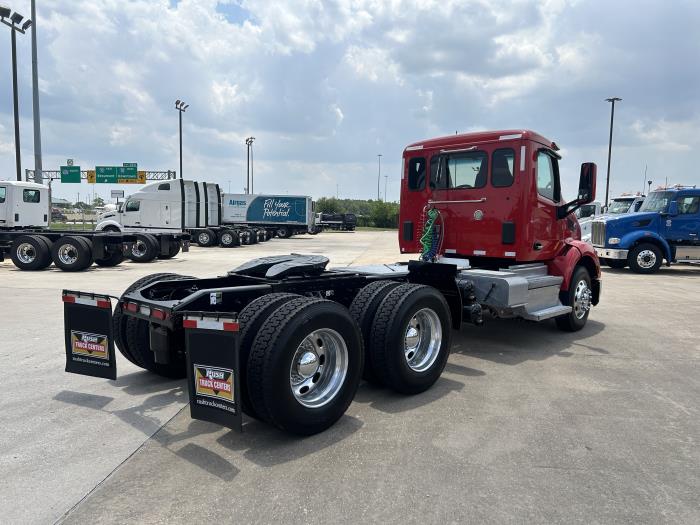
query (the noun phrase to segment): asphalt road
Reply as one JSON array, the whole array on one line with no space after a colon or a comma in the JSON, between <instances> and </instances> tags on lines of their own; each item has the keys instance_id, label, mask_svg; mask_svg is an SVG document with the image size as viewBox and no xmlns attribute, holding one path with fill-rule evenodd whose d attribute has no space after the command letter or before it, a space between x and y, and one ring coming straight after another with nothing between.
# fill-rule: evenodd
<instances>
[{"instance_id":1,"label":"asphalt road","mask_svg":"<svg viewBox=\"0 0 700 525\"><path fill-rule=\"evenodd\" d=\"M54 270L36 273L17 271L10 262L0 263L0 365L4 372L0 402L0 521L7 523L92 523L220 521L246 523L466 522L481 523L700 523L700 417L700 351L695 324L700 315L700 268L677 266L646 278L618 270L605 270L602 303L593 310L587 327L576 335L559 332L552 323L495 321L482 328L466 327L458 334L444 375L429 392L409 398L363 384L346 415L331 430L302 440L248 419L242 434L189 418L185 383L152 377L119 357L119 379L113 382L63 373L61 288L74 288L118 294L134 280L149 273L171 271L199 276L219 274L255 256L294 252L327 254L334 265L399 261L394 232L354 232L300 237L230 250L196 248L174 260L70 274Z\"/></svg>"}]
</instances>

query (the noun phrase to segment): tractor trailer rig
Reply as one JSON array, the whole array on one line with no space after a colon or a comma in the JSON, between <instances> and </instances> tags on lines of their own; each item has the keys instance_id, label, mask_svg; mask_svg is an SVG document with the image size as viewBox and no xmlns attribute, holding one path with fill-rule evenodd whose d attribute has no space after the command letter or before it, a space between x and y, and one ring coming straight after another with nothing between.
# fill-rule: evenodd
<instances>
[{"instance_id":1,"label":"tractor trailer rig","mask_svg":"<svg viewBox=\"0 0 700 525\"><path fill-rule=\"evenodd\" d=\"M103 267L112 267L122 263L126 254L130 256L137 239L133 234L119 233L105 233L86 230L54 230L49 227L50 200L49 187L29 182L0 181L0 262L8 255L18 269L32 271L45 269L53 263L63 271L78 271L86 269L94 263ZM176 233L158 233L147 238L148 252L140 258L130 257L138 262L148 262L156 258L166 259L174 257L182 248L187 249L189 236Z\"/></svg>"},{"instance_id":2,"label":"tractor trailer rig","mask_svg":"<svg viewBox=\"0 0 700 525\"><path fill-rule=\"evenodd\" d=\"M518 318L536 322L553 319L562 331L581 331L601 293L600 266L593 248L582 241L574 211L595 198L596 165L582 164L577 198L569 202L562 200L556 144L529 130L508 130L457 135L413 143L403 151L399 242L402 253L419 253L419 259L406 263L326 269L328 258L318 255L282 255L253 260L223 275L206 279L170 274L155 274L136 281L118 299L113 312L109 296L64 289L66 371L116 379L115 346L131 363L166 377L188 377L191 416L240 430L243 413L295 434L307 435L325 430L341 417L350 404L362 378L410 396L429 389L441 375L450 353L451 333L465 323L481 325L489 318Z\"/></svg>"},{"instance_id":3,"label":"tractor trailer rig","mask_svg":"<svg viewBox=\"0 0 700 525\"><path fill-rule=\"evenodd\" d=\"M125 231L137 234L137 249L142 235L149 233L185 232L190 234L194 242L203 247L219 245L228 248L244 244L253 244L268 240L275 235L285 238L297 233L312 232L314 219L312 198L305 196L231 194L223 193L217 184L180 179L173 181L160 181L149 184L130 196L119 208L102 214L95 229L103 231Z\"/></svg>"}]
</instances>

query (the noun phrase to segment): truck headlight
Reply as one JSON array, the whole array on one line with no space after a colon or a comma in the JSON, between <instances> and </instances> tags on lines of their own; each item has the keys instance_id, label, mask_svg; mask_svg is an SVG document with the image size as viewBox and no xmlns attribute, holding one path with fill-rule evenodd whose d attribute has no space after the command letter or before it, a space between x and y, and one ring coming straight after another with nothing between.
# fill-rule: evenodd
<instances>
[{"instance_id":1,"label":"truck headlight","mask_svg":"<svg viewBox=\"0 0 700 525\"><path fill-rule=\"evenodd\" d=\"M620 238L612 237L608 239L608 243L611 245L616 245L620 243Z\"/></svg>"}]
</instances>

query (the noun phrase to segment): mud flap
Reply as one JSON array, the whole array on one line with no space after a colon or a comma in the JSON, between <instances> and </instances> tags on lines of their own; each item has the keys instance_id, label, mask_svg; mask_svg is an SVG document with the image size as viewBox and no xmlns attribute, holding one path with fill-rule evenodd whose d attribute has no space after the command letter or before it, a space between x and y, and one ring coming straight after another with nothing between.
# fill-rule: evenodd
<instances>
[{"instance_id":1,"label":"mud flap","mask_svg":"<svg viewBox=\"0 0 700 525\"><path fill-rule=\"evenodd\" d=\"M112 327L112 308L110 298L106 296L74 291L64 290L62 296L62 300L64 304L64 322L66 361L66 372L116 380L117 374Z\"/></svg>"},{"instance_id":2,"label":"mud flap","mask_svg":"<svg viewBox=\"0 0 700 525\"><path fill-rule=\"evenodd\" d=\"M240 398L239 346L240 342L239 325L236 319L232 318L230 313L220 314L208 312L186 312L183 319L185 334L188 374L188 384L191 418L215 423L238 431L242 431L242 418Z\"/></svg>"}]
</instances>

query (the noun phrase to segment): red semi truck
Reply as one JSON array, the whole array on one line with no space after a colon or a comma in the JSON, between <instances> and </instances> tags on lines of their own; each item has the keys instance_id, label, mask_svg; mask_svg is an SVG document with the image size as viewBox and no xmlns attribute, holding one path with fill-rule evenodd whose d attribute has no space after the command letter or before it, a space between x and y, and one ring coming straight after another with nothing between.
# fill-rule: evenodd
<instances>
[{"instance_id":1,"label":"red semi truck","mask_svg":"<svg viewBox=\"0 0 700 525\"><path fill-rule=\"evenodd\" d=\"M284 255L253 260L219 277L205 279L159 273L139 280L124 292L113 311L106 295L64 290L67 371L116 379L115 343L124 357L141 367L167 377L188 377L191 416L239 429L244 413L296 434L312 434L330 427L347 409L362 378L406 394L417 394L431 387L440 376L450 354L451 332L466 322L481 325L487 317L518 318L534 321L553 319L562 330L577 331L585 326L591 307L600 301L600 264L591 246L581 241L575 210L595 198L596 164L582 164L576 199L566 203L562 197L556 144L529 130L510 130L457 135L410 144L403 152L399 241L402 253L420 253L419 259L407 263L326 269L328 259L322 256Z\"/></svg>"}]
</instances>

